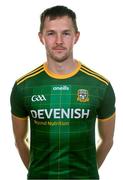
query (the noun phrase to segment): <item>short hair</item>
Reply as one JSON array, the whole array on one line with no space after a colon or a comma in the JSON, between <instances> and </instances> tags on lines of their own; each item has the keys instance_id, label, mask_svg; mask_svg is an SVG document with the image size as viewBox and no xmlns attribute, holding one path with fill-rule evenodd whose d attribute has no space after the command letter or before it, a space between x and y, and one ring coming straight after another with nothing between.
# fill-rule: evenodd
<instances>
[{"instance_id":1,"label":"short hair","mask_svg":"<svg viewBox=\"0 0 123 180\"><path fill-rule=\"evenodd\" d=\"M44 27L44 22L47 17L51 18L49 19L51 20L56 19L58 17L69 16L67 17L71 18L72 22L73 22L73 26L75 30L75 32L78 32L78 29L76 21L76 16L75 12L74 12L70 9L65 6L54 6L52 7L51 7L43 11L43 12L40 16L40 32L42 32Z\"/></svg>"}]
</instances>

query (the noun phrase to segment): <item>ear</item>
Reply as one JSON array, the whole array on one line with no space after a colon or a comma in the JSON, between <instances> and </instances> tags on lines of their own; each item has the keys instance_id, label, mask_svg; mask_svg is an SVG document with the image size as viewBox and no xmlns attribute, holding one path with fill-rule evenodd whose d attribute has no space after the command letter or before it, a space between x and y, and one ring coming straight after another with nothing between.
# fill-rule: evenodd
<instances>
[{"instance_id":1,"label":"ear","mask_svg":"<svg viewBox=\"0 0 123 180\"><path fill-rule=\"evenodd\" d=\"M76 44L80 36L80 32L76 32L75 37L74 45L75 44Z\"/></svg>"},{"instance_id":2,"label":"ear","mask_svg":"<svg viewBox=\"0 0 123 180\"><path fill-rule=\"evenodd\" d=\"M41 32L39 32L38 35L41 43L44 44L44 41L43 36Z\"/></svg>"}]
</instances>

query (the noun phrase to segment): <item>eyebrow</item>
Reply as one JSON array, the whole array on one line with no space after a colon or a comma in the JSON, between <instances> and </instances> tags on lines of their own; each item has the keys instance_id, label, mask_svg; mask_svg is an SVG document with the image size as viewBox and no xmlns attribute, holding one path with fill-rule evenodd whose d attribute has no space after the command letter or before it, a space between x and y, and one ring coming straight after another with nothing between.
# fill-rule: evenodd
<instances>
[{"instance_id":1,"label":"eyebrow","mask_svg":"<svg viewBox=\"0 0 123 180\"><path fill-rule=\"evenodd\" d=\"M45 32L56 32L56 30L52 29L50 29ZM61 32L71 32L71 30L70 29L66 29Z\"/></svg>"}]
</instances>

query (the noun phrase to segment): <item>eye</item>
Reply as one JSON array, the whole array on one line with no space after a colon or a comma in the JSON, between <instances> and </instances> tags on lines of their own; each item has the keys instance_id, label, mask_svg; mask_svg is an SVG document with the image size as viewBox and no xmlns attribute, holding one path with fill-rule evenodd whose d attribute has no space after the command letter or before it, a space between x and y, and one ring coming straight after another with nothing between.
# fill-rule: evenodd
<instances>
[{"instance_id":1,"label":"eye","mask_svg":"<svg viewBox=\"0 0 123 180\"><path fill-rule=\"evenodd\" d=\"M50 36L54 35L54 32L50 31L52 32L47 32L47 35Z\"/></svg>"},{"instance_id":2,"label":"eye","mask_svg":"<svg viewBox=\"0 0 123 180\"><path fill-rule=\"evenodd\" d=\"M63 35L68 36L72 34L68 31L64 31L66 32L63 32Z\"/></svg>"}]
</instances>

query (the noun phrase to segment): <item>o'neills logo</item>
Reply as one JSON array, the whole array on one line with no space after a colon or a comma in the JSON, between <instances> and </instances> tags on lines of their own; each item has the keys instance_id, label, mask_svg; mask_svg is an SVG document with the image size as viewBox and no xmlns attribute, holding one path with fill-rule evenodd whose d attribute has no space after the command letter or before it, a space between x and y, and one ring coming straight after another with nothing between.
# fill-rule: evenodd
<instances>
[{"instance_id":1,"label":"o'neills logo","mask_svg":"<svg viewBox=\"0 0 123 180\"><path fill-rule=\"evenodd\" d=\"M72 119L81 119L85 118L86 119L88 118L90 113L90 109L81 109L77 108L77 109L70 108L66 109L66 110L62 108L63 109L57 108L53 108L55 109L49 109L51 110L46 109L32 110L30 111L32 118L37 119L37 118L40 119L48 119L52 118L55 119L65 119L63 118Z\"/></svg>"},{"instance_id":2,"label":"o'neills logo","mask_svg":"<svg viewBox=\"0 0 123 180\"><path fill-rule=\"evenodd\" d=\"M69 86L65 85L62 86L62 85L58 86L54 86L53 89L55 91L61 90L64 91L68 91L70 89Z\"/></svg>"}]
</instances>

